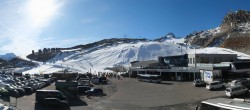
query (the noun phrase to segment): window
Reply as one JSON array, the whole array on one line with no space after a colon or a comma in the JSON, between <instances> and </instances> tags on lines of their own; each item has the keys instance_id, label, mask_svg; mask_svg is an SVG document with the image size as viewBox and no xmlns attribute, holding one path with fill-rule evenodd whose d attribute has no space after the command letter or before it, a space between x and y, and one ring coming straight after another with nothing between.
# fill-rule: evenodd
<instances>
[{"instance_id":1,"label":"window","mask_svg":"<svg viewBox=\"0 0 250 110\"><path fill-rule=\"evenodd\" d=\"M204 57L199 58L201 59L200 62L200 63L204 63Z\"/></svg>"},{"instance_id":2,"label":"window","mask_svg":"<svg viewBox=\"0 0 250 110\"><path fill-rule=\"evenodd\" d=\"M195 64L195 58L193 58L193 64Z\"/></svg>"},{"instance_id":3,"label":"window","mask_svg":"<svg viewBox=\"0 0 250 110\"><path fill-rule=\"evenodd\" d=\"M203 59L205 60L204 63L209 63L209 59L210 58L206 57Z\"/></svg>"},{"instance_id":4,"label":"window","mask_svg":"<svg viewBox=\"0 0 250 110\"><path fill-rule=\"evenodd\" d=\"M189 58L189 63L192 64L192 58Z\"/></svg>"},{"instance_id":5,"label":"window","mask_svg":"<svg viewBox=\"0 0 250 110\"><path fill-rule=\"evenodd\" d=\"M219 57L219 61L218 59L219 62L218 63L222 62L222 57Z\"/></svg>"}]
</instances>

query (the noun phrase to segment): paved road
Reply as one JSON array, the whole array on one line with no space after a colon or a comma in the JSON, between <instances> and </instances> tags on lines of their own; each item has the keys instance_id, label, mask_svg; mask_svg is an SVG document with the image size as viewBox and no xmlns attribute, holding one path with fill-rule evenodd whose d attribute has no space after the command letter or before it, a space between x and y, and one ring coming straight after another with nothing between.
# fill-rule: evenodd
<instances>
[{"instance_id":1,"label":"paved road","mask_svg":"<svg viewBox=\"0 0 250 110\"><path fill-rule=\"evenodd\" d=\"M150 109L168 109L168 107L175 108L181 107L182 108L187 106L192 109L194 108L193 103L196 103L202 100L208 99L213 97L224 96L224 90L212 91L206 90L205 87L194 87L191 82L180 82L168 81L161 84L150 83L144 82L140 82L135 79L123 78L122 80L110 79L113 83L113 85L106 85L102 86L107 94L107 96L101 97L93 97L89 99L84 96L82 99L88 105L82 106L72 106L64 110L103 110L119 110ZM35 106L35 94L23 97L18 99L18 104L17 108L21 110L41 110ZM54 87L53 85L47 88L53 89ZM55 108L51 108L51 110L55 110ZM46 110L50 110L48 107ZM57 110L63 110L61 108Z\"/></svg>"}]
</instances>

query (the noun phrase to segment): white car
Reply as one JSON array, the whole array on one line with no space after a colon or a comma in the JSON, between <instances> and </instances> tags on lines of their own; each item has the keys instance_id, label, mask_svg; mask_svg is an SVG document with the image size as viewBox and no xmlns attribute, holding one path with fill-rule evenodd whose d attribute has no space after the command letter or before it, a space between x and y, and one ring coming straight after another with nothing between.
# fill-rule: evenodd
<instances>
[{"instance_id":1,"label":"white car","mask_svg":"<svg viewBox=\"0 0 250 110\"><path fill-rule=\"evenodd\" d=\"M244 94L248 92L248 89L245 87L241 85L235 85L237 86L233 86L226 88L225 92L226 96L231 97L232 97Z\"/></svg>"},{"instance_id":2,"label":"white car","mask_svg":"<svg viewBox=\"0 0 250 110\"><path fill-rule=\"evenodd\" d=\"M206 85L206 89L212 90L222 88L226 86L221 82L219 81L213 81L215 82L211 82Z\"/></svg>"}]
</instances>

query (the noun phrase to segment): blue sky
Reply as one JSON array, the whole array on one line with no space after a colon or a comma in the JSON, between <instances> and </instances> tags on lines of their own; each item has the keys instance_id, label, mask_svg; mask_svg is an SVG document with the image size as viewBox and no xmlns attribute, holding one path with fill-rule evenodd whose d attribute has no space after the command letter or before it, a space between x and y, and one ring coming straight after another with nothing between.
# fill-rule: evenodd
<instances>
[{"instance_id":1,"label":"blue sky","mask_svg":"<svg viewBox=\"0 0 250 110\"><path fill-rule=\"evenodd\" d=\"M218 27L221 23L223 18L227 12L231 10L234 11L241 9L250 11L250 0L21 0L2 0L0 3L0 20L2 21L0 24L0 53L12 52L22 56L31 52L31 50L36 50L40 48L63 47L69 47L81 44L91 43L92 42L107 38L119 38L123 37L136 38L143 38L154 39L165 35L170 32L172 32L179 37L184 37L191 32L196 31L205 30Z\"/></svg>"}]
</instances>

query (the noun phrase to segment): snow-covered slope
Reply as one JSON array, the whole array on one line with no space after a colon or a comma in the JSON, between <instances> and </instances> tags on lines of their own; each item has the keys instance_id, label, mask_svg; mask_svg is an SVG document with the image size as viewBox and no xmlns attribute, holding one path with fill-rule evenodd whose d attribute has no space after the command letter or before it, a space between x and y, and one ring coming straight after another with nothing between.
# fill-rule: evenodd
<instances>
[{"instance_id":1,"label":"snow-covered slope","mask_svg":"<svg viewBox=\"0 0 250 110\"><path fill-rule=\"evenodd\" d=\"M164 42L152 41L145 42L127 43L117 44L106 46L99 46L87 49L79 49L69 50L62 52L57 55L52 59L46 62L46 64L41 64L37 67L24 72L29 73L49 73L61 70L68 68L72 70L82 72L86 72L91 71L92 73L96 73L99 71L105 71L105 67L111 67L121 65L125 66L129 66L129 63L133 61L157 60L159 56L178 55L188 53L192 53L196 52L197 53L230 54L237 54L239 59L250 59L250 56L245 54L228 49L214 47L210 48L196 49L191 49L187 46L182 42L180 42L184 40L176 39L170 39Z\"/></svg>"},{"instance_id":2,"label":"snow-covered slope","mask_svg":"<svg viewBox=\"0 0 250 110\"><path fill-rule=\"evenodd\" d=\"M158 56L172 55L181 54L181 50L184 54L185 50L181 48L180 47L180 46L176 44L169 43L151 42L140 42L133 44L135 43L120 44L97 49L95 51L87 50L80 51L74 52L68 52L64 53L59 56L58 56L51 60L61 60L63 64L70 65L74 65L74 68L87 71L91 68L93 70L102 70L107 67L112 67L116 65L129 65L130 62L135 61L153 60L157 60Z\"/></svg>"},{"instance_id":3,"label":"snow-covered slope","mask_svg":"<svg viewBox=\"0 0 250 110\"><path fill-rule=\"evenodd\" d=\"M107 67L111 67L120 65L129 66L130 62L134 61L157 60L158 56L175 55L182 54L186 53L187 48L176 43L170 42L165 42L149 41L151 42L146 42L128 43L118 44L102 47L96 47L85 50L71 50L73 51L68 50L58 54L52 59L46 62L46 64L43 64L39 67L33 69L25 72L34 73L44 72L46 73L61 70L64 68L68 68L73 69L77 71L84 72L90 71L91 70L92 72L96 71L102 71Z\"/></svg>"}]
</instances>

